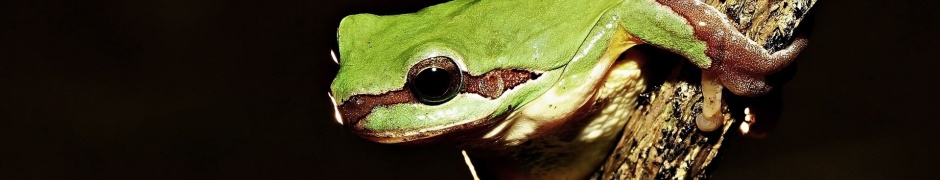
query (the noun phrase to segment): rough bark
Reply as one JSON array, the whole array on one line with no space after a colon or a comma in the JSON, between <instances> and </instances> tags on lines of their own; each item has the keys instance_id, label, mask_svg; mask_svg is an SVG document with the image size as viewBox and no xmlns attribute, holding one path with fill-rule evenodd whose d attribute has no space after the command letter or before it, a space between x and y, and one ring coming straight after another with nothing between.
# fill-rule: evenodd
<instances>
[{"instance_id":1,"label":"rough bark","mask_svg":"<svg viewBox=\"0 0 940 180\"><path fill-rule=\"evenodd\" d=\"M723 127L715 131L706 133L698 130L694 122L695 117L701 113L702 97L699 81L701 77L698 69L685 61L679 60L663 66L668 73L657 84L654 77L652 85L641 97L641 102L630 119L617 146L592 179L707 179L724 140L730 136L739 136L740 112L736 116L728 107L728 103L723 103L722 112L725 121ZM797 27L816 0L704 0L709 4L724 12L736 23L739 30L769 50L775 51L787 46L792 39ZM677 56L650 56L658 60L680 58ZM725 97L732 94L725 92Z\"/></svg>"}]
</instances>

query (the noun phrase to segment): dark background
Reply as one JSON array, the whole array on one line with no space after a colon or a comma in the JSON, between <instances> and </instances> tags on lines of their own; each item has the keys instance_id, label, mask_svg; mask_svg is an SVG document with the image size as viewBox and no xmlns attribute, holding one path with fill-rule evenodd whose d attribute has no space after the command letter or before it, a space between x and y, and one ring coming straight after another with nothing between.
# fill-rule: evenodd
<instances>
[{"instance_id":1,"label":"dark background","mask_svg":"<svg viewBox=\"0 0 940 180\"><path fill-rule=\"evenodd\" d=\"M471 179L458 150L445 148L406 148L369 143L346 132L332 121L332 108L326 94L337 67L330 59L328 51L335 46L335 29L344 15L366 12L382 14L408 13L438 2L416 1L390 2L251 1L164 1L6 1L0 2L0 137L0 179ZM796 74L783 88L782 120L769 138L759 140L734 138L727 144L715 179L871 179L937 178L936 151L938 96L933 86L938 82L938 14L935 3L908 1L879 1L821 0L814 9L815 24L810 44L798 60Z\"/></svg>"}]
</instances>

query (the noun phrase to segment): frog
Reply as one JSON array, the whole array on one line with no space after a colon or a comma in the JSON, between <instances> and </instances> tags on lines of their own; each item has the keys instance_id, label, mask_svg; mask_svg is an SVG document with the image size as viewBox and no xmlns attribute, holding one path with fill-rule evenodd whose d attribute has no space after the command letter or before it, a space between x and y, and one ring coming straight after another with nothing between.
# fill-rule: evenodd
<instances>
[{"instance_id":1,"label":"frog","mask_svg":"<svg viewBox=\"0 0 940 180\"><path fill-rule=\"evenodd\" d=\"M709 133L721 126L722 93L726 91L738 96L753 97L763 96L775 87L765 77L783 69L793 62L809 41L801 34L783 48L772 53L737 30L725 14L699 0L548 0L538 1L516 0L456 0L430 6L413 13L389 15L363 13L346 16L340 22L337 31L339 69L329 88L337 122L350 132L370 141L385 144L419 145L424 144L454 144L467 152L475 164L486 168L492 176L501 179L586 179L597 169L611 151L648 82L644 65L655 60L633 47L650 46L682 56L701 70L702 117L695 119L698 130Z\"/></svg>"}]
</instances>

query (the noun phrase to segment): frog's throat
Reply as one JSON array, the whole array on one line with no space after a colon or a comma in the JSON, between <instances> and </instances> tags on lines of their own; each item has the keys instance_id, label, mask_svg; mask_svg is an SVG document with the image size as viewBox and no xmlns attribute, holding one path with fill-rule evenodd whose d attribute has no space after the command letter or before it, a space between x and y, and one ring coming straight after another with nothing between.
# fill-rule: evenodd
<instances>
[{"instance_id":1,"label":"frog's throat","mask_svg":"<svg viewBox=\"0 0 940 180\"><path fill-rule=\"evenodd\" d=\"M636 106L639 94L647 88L642 69L646 59L638 49L626 50L639 42L631 40L631 35L621 31L612 37L613 40L587 78L578 88L577 93L558 94L551 90L509 116L504 122L488 134L491 139L486 141L506 144L496 144L497 149L471 149L477 162L483 163L499 177L514 177L518 179L584 179L600 165L610 152L624 127ZM527 155L538 154L535 158Z\"/></svg>"},{"instance_id":2,"label":"frog's throat","mask_svg":"<svg viewBox=\"0 0 940 180\"><path fill-rule=\"evenodd\" d=\"M552 130L583 117L591 108L597 101L609 98L609 94L604 91L609 86L622 86L635 83L636 79L613 81L609 79L614 73L623 72L614 70L618 57L630 48L643 42L628 33L621 27L615 27L612 34L608 45L601 56L587 74L563 77L555 85L540 96L508 115L507 119L501 122L494 128L484 135L484 139L498 138L502 146L513 146ZM581 81L573 86L557 85L572 80ZM596 136L596 132L585 132L580 135ZM621 87L625 88L635 88L633 87Z\"/></svg>"}]
</instances>

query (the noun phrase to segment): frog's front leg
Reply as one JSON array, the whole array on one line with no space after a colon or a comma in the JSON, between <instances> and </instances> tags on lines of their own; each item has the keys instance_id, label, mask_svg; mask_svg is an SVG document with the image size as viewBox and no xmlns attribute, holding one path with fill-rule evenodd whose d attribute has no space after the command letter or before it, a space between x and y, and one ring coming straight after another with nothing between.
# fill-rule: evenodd
<instances>
[{"instance_id":1,"label":"frog's front leg","mask_svg":"<svg viewBox=\"0 0 940 180\"><path fill-rule=\"evenodd\" d=\"M703 91L705 99L703 106L703 118L699 118L698 123L699 128L705 131L710 131L716 129L722 125L722 119L720 115L721 90L723 86L736 95L751 97L766 95L773 87L764 80L767 75L780 71L792 62L807 43L806 38L801 34L785 49L771 53L736 29L725 15L713 7L698 0L656 0L661 4L671 8L677 14L685 18L692 27L694 36L706 44L705 55L712 59L711 66L703 69Z\"/></svg>"}]
</instances>

